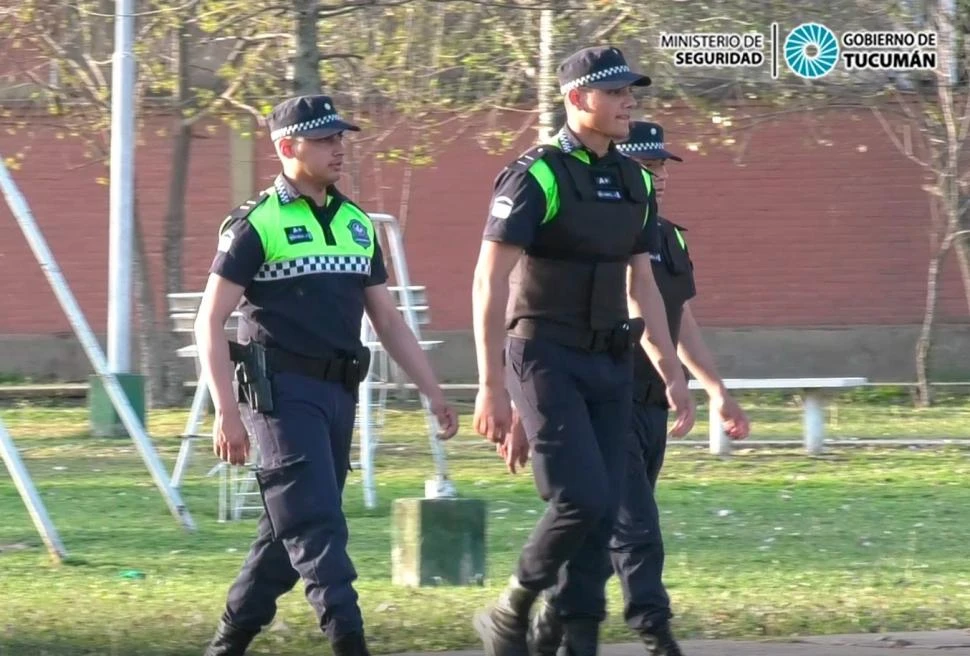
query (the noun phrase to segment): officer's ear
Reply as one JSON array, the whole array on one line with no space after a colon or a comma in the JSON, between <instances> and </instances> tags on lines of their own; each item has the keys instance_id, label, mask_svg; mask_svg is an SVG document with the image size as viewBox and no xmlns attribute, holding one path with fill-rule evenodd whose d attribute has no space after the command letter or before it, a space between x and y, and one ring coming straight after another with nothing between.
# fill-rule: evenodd
<instances>
[{"instance_id":1,"label":"officer's ear","mask_svg":"<svg viewBox=\"0 0 970 656\"><path fill-rule=\"evenodd\" d=\"M281 137L276 143L276 149L278 154L281 158L290 159L294 158L296 154L294 149L295 145L295 140L291 137Z\"/></svg>"},{"instance_id":2,"label":"officer's ear","mask_svg":"<svg viewBox=\"0 0 970 656\"><path fill-rule=\"evenodd\" d=\"M573 88L567 92L566 99L568 104L581 111L588 112L589 108L586 97L586 90L579 88Z\"/></svg>"}]
</instances>

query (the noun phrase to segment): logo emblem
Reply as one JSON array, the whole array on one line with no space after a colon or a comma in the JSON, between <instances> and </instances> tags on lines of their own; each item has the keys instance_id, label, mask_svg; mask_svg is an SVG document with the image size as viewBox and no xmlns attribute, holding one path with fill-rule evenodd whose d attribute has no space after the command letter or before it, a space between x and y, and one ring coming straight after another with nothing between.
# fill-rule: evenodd
<instances>
[{"instance_id":1,"label":"logo emblem","mask_svg":"<svg viewBox=\"0 0 970 656\"><path fill-rule=\"evenodd\" d=\"M224 232L220 237L218 244L218 252L228 252L231 246L234 239L234 232L230 229Z\"/></svg>"},{"instance_id":2,"label":"logo emblem","mask_svg":"<svg viewBox=\"0 0 970 656\"><path fill-rule=\"evenodd\" d=\"M365 226L358 220L354 218L348 225L352 240L357 244L364 248L369 248L371 244L371 239Z\"/></svg>"},{"instance_id":3,"label":"logo emblem","mask_svg":"<svg viewBox=\"0 0 970 656\"><path fill-rule=\"evenodd\" d=\"M492 217L503 220L508 218L511 214L514 204L512 200L505 196L499 196L492 202L491 213Z\"/></svg>"},{"instance_id":4,"label":"logo emblem","mask_svg":"<svg viewBox=\"0 0 970 656\"><path fill-rule=\"evenodd\" d=\"M835 68L839 58L839 48L838 41L834 33L827 27L818 23L804 23L793 29L788 35L784 43L784 56L787 66L798 76L809 80L820 78L828 74Z\"/></svg>"}]
</instances>

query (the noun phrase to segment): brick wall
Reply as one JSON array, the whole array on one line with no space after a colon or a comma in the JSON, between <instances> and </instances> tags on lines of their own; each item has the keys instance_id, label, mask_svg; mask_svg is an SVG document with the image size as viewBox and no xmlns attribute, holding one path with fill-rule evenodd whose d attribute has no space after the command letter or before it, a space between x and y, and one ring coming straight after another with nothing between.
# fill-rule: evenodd
<instances>
[{"instance_id":1,"label":"brick wall","mask_svg":"<svg viewBox=\"0 0 970 656\"><path fill-rule=\"evenodd\" d=\"M914 324L922 318L928 245L926 224L928 207L918 169L894 149L874 119L834 111L810 120L798 117L763 124L748 134L744 154L707 145L703 154L690 152L685 144L711 134L710 125L690 127L686 113L666 117L669 148L684 155L685 163L670 162L671 179L662 213L689 229L687 235L696 263L700 295L694 306L702 325L724 327L798 327ZM470 328L470 284L492 181L500 166L529 144L535 132L526 129L512 150L500 155L489 154L476 142L479 124L465 124L462 132L434 136L444 144L432 165L413 170L406 214L407 253L414 283L428 285L434 329L458 330ZM21 168L13 173L93 329L103 333L106 320L108 224L108 188L97 180L108 176L107 168L85 158L82 147L48 120L26 131L0 132L0 155L25 152ZM201 126L194 141L189 179L190 204L184 249L186 289L200 289L215 246L217 227L230 208L228 132L220 126ZM0 335L59 334L70 328L6 205L0 204L0 273ZM160 279L161 238L170 166L170 139L157 133L170 123L165 118L152 118L143 129L137 157L137 195L155 281ZM349 191L359 184L359 197L366 209L401 215L402 165L376 162L373 143L357 145L356 175L343 186ZM940 320L966 323L968 312L954 260L948 264L941 297ZM263 136L257 144L257 184L264 185L273 177L275 167L271 148ZM502 119L507 129L527 127L528 116L519 113ZM398 144L411 136L405 129L383 141L382 148Z\"/></svg>"}]
</instances>

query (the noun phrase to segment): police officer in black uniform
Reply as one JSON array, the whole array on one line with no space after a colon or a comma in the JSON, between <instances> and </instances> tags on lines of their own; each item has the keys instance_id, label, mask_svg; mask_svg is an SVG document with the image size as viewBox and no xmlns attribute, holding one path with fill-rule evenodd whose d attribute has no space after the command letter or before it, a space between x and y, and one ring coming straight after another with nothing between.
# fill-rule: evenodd
<instances>
[{"instance_id":1,"label":"police officer in black uniform","mask_svg":"<svg viewBox=\"0 0 970 656\"><path fill-rule=\"evenodd\" d=\"M349 468L357 389L369 366L369 352L358 339L364 310L387 350L429 398L444 440L457 432L456 414L446 403L426 357L386 288L387 274L374 226L366 213L336 189L343 160L342 133L360 129L341 118L329 96L317 95L288 99L274 109L267 121L282 168L273 185L233 212L221 226L218 248L202 299L195 330L201 361L215 404L214 447L217 456L236 466L247 462L250 433L259 446L261 462L256 475L265 511L258 523L258 535L229 594L224 613L205 656L239 656L276 614L276 600L303 578L308 599L337 656L362 656L368 654L353 582L357 575L347 552L348 529L341 507L341 495ZM224 324L237 305L242 313L237 344L225 342ZM234 386L231 362L237 366Z\"/></svg>"},{"instance_id":2,"label":"police officer in black uniform","mask_svg":"<svg viewBox=\"0 0 970 656\"><path fill-rule=\"evenodd\" d=\"M613 141L626 138L634 105L631 86L647 86L650 78L632 72L618 48L596 47L579 51L560 64L558 75L567 111L567 124L550 143L532 149L498 174L476 271L473 295L475 333L480 381L475 411L476 431L495 442L504 441L511 426L510 400L514 402L534 451L534 472L538 490L548 506L522 552L515 575L493 608L476 616L475 625L489 656L521 656L528 653L526 641L530 608L540 592L557 583L569 593L572 612L565 620L565 643L570 654L592 656L596 653L599 624L605 616L605 577L601 576L620 490L632 404L632 348L643 332L643 346L663 375L677 419L676 433L687 433L694 419L686 384L663 315L663 304L653 278L648 252L656 250L656 203L649 174L617 151Z\"/></svg>"},{"instance_id":3,"label":"police officer in black uniform","mask_svg":"<svg viewBox=\"0 0 970 656\"><path fill-rule=\"evenodd\" d=\"M668 404L662 379L643 350L638 348L634 361L635 375L631 450L626 463L626 484L610 544L612 567L620 581L625 601L624 615L628 624L643 640L650 656L681 656L681 651L670 629L670 601L662 581L664 551L654 490L664 458L667 434ZM661 237L660 248L650 254L655 278L664 302L670 333L678 348L678 355L704 387L721 416L727 434L736 440L748 436L749 423L745 414L726 389L716 369L713 357L704 343L688 302L696 293L692 263L684 234L687 230L661 217L659 223ZM627 141L618 145L618 149L635 160L652 175L658 201L662 198L668 178L666 160L683 161L665 148L663 128L657 123L637 122L632 125ZM531 639L535 656L555 656L564 637L561 618L569 615L569 596L558 591L545 599L533 622ZM508 447L521 454L522 438L517 434L518 445Z\"/></svg>"}]
</instances>

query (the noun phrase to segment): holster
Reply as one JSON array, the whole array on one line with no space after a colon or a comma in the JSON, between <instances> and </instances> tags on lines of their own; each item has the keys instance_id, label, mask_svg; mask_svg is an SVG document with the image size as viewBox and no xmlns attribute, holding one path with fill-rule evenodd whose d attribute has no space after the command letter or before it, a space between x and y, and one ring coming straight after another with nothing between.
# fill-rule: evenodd
<instances>
[{"instance_id":1,"label":"holster","mask_svg":"<svg viewBox=\"0 0 970 656\"><path fill-rule=\"evenodd\" d=\"M235 363L235 378L240 387L241 393L247 400L254 411L262 413L271 413L274 408L270 371L267 364L266 348L262 345L253 341L243 345L230 341L229 346L230 360Z\"/></svg>"},{"instance_id":2,"label":"holster","mask_svg":"<svg viewBox=\"0 0 970 656\"><path fill-rule=\"evenodd\" d=\"M659 406L665 408L669 408L669 404L666 395L666 387L661 381L636 381L634 384L634 402L638 404L651 405Z\"/></svg>"},{"instance_id":3,"label":"holster","mask_svg":"<svg viewBox=\"0 0 970 656\"><path fill-rule=\"evenodd\" d=\"M365 346L361 346L355 352L345 369L344 382L345 387L357 398L360 383L367 377L371 362L371 350Z\"/></svg>"},{"instance_id":4,"label":"holster","mask_svg":"<svg viewBox=\"0 0 970 656\"><path fill-rule=\"evenodd\" d=\"M634 349L641 337L645 328L645 321L641 318L634 318L622 322L613 328L611 335L609 352L616 359L621 359L625 354Z\"/></svg>"}]
</instances>

